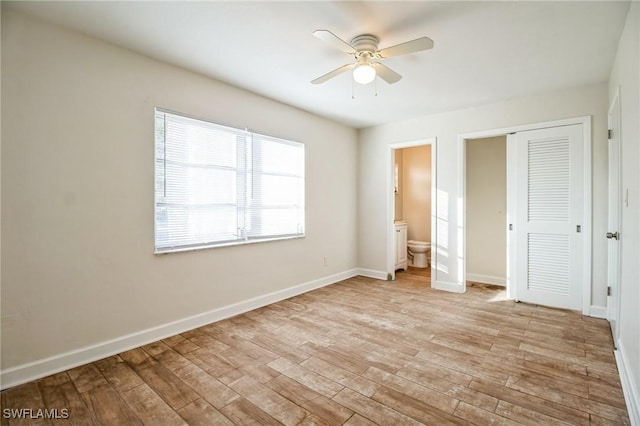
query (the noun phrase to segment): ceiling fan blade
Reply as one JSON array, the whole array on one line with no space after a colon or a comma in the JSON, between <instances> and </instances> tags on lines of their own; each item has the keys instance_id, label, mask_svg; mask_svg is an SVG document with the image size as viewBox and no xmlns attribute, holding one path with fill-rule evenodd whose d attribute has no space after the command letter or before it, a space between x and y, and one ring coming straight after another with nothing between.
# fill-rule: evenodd
<instances>
[{"instance_id":1,"label":"ceiling fan blade","mask_svg":"<svg viewBox=\"0 0 640 426\"><path fill-rule=\"evenodd\" d=\"M417 39L396 45L380 50L377 52L382 58L386 58L394 56L402 55L425 50L433 48L434 44L433 40L427 37L422 37Z\"/></svg>"},{"instance_id":2,"label":"ceiling fan blade","mask_svg":"<svg viewBox=\"0 0 640 426\"><path fill-rule=\"evenodd\" d=\"M381 63L372 63L372 65L376 71L377 75L389 84L397 83L402 77L402 76Z\"/></svg>"},{"instance_id":3,"label":"ceiling fan blade","mask_svg":"<svg viewBox=\"0 0 640 426\"><path fill-rule=\"evenodd\" d=\"M313 84L320 84L325 82L330 79L335 77L351 69L356 65L354 64L346 64L341 67L334 70L315 79L310 82Z\"/></svg>"},{"instance_id":4,"label":"ceiling fan blade","mask_svg":"<svg viewBox=\"0 0 640 426\"><path fill-rule=\"evenodd\" d=\"M325 42L346 53L350 54L355 52L355 49L349 44L343 40L338 37L330 31L326 30L317 30L313 32L314 36Z\"/></svg>"}]
</instances>

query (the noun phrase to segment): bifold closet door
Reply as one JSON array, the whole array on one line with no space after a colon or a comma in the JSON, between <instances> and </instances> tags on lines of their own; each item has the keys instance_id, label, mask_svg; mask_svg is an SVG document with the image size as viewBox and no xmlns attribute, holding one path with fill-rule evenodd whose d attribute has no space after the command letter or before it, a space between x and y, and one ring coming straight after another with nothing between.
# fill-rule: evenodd
<instances>
[{"instance_id":1,"label":"bifold closet door","mask_svg":"<svg viewBox=\"0 0 640 426\"><path fill-rule=\"evenodd\" d=\"M520 132L512 139L516 145L516 206L514 230L516 237L515 281L517 297L520 301L555 307L578 310L582 309L583 231L583 125L564 126Z\"/></svg>"}]
</instances>

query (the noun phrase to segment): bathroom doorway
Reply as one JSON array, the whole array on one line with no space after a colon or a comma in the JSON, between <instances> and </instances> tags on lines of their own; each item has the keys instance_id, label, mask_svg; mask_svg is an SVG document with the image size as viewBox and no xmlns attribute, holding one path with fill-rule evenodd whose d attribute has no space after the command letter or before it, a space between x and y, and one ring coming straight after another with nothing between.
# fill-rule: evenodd
<instances>
[{"instance_id":1,"label":"bathroom doorway","mask_svg":"<svg viewBox=\"0 0 640 426\"><path fill-rule=\"evenodd\" d=\"M434 225L436 193L436 161L435 138L395 144L390 145L389 204L388 275L389 279L394 280L396 272L402 270L414 276L423 277L431 281L431 265L436 262L436 250L431 250L431 247L436 247L436 234Z\"/></svg>"}]
</instances>

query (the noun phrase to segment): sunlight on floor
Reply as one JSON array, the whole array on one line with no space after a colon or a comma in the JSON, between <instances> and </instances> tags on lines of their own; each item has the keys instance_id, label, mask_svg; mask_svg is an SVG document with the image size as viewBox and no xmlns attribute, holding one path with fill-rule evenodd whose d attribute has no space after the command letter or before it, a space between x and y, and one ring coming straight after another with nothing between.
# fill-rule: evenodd
<instances>
[{"instance_id":1,"label":"sunlight on floor","mask_svg":"<svg viewBox=\"0 0 640 426\"><path fill-rule=\"evenodd\" d=\"M510 300L507 296L506 287L499 286L467 281L466 286L480 289L487 292L487 297L486 301L491 302L502 302Z\"/></svg>"}]
</instances>

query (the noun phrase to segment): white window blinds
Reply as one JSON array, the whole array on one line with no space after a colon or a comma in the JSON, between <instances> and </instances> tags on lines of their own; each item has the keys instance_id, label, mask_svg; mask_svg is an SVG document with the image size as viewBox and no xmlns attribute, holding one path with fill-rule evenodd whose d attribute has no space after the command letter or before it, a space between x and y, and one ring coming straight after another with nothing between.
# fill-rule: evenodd
<instances>
[{"instance_id":1,"label":"white window blinds","mask_svg":"<svg viewBox=\"0 0 640 426\"><path fill-rule=\"evenodd\" d=\"M155 117L156 130L155 171L155 249L157 253L304 236L304 169L305 157L303 144L248 132L178 115L157 109Z\"/></svg>"}]
</instances>

